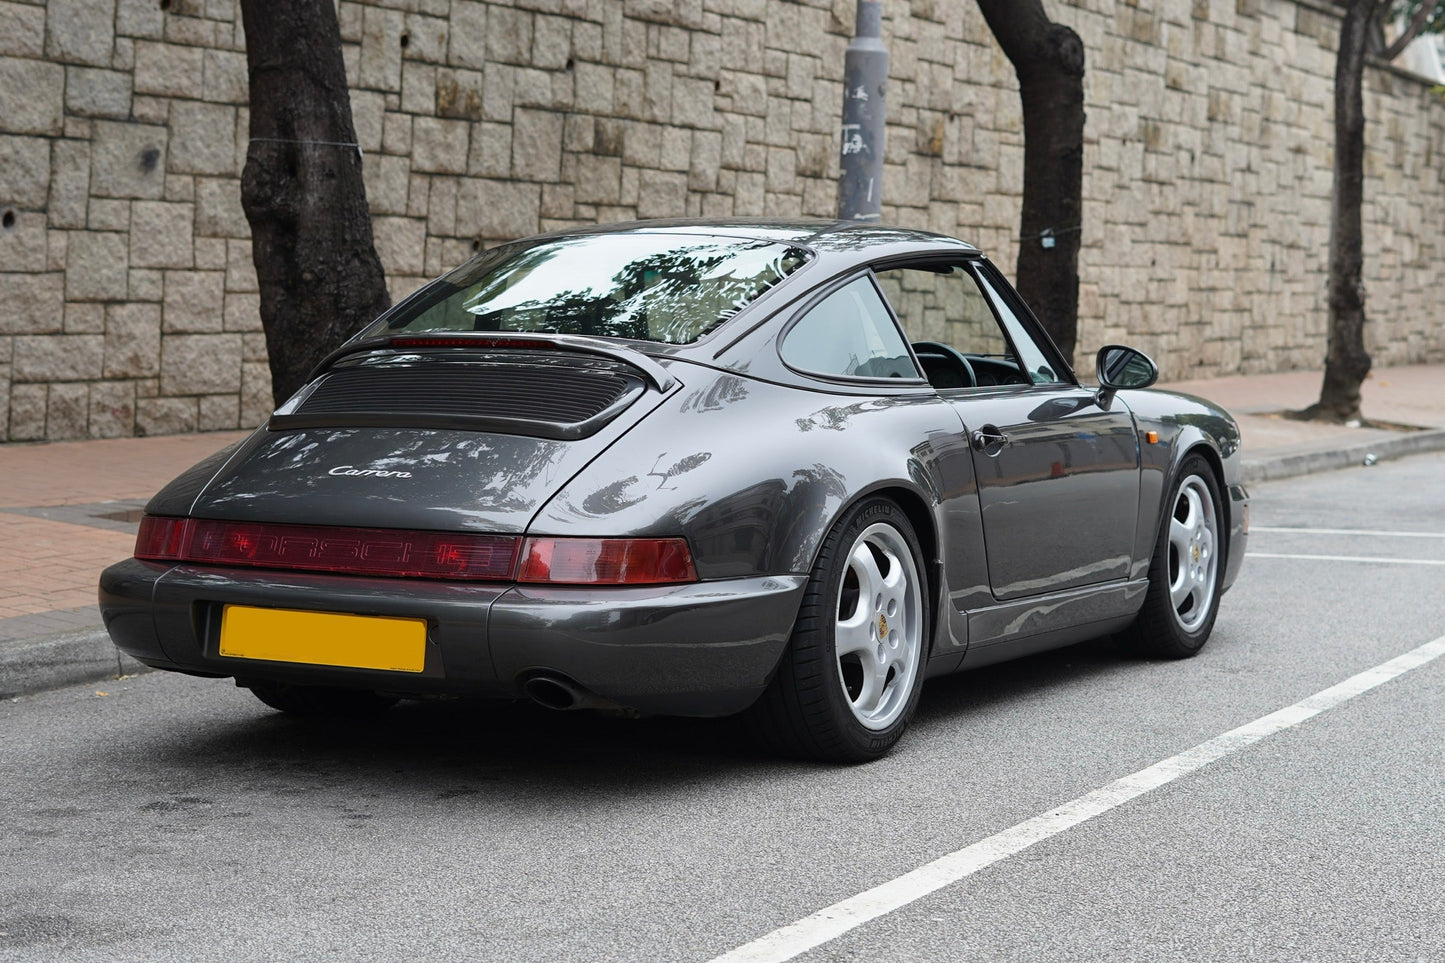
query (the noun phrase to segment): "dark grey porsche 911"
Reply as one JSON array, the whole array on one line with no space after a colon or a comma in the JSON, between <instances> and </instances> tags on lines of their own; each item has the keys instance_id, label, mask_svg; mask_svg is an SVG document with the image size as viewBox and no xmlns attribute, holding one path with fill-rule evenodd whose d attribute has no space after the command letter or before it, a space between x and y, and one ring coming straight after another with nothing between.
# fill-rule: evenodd
<instances>
[{"instance_id":1,"label":"dark grey porsche 911","mask_svg":"<svg viewBox=\"0 0 1445 963\"><path fill-rule=\"evenodd\" d=\"M398 698L450 694L532 699L554 708L615 707L680 716L748 713L752 728L779 750L828 759L861 761L886 753L906 728L925 678L1121 631L1146 654L1184 658L1202 648L1243 558L1248 520L1237 427L1225 411L1197 399L1149 390L1158 370L1141 352L1113 345L1098 352L1099 387L1083 387L999 271L968 243L929 233L827 222L649 222L555 233L493 248L406 298L336 351L260 430L184 473L149 502L133 558L106 569L99 589L106 625L119 647L155 668L235 679L270 706L294 713L352 713L384 708Z\"/></svg>"}]
</instances>

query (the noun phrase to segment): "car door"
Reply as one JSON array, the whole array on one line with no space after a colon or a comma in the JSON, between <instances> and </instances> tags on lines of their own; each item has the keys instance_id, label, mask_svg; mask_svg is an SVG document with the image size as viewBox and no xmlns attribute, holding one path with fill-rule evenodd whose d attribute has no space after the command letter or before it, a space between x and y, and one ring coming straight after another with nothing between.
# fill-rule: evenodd
<instances>
[{"instance_id":1,"label":"car door","mask_svg":"<svg viewBox=\"0 0 1445 963\"><path fill-rule=\"evenodd\" d=\"M1127 578L1132 557L1139 496L1139 451L1132 415L1117 399L1107 409L1097 405L1094 392L1077 384L1048 341L1036 335L1033 321L1006 282L986 261L954 262L882 267L875 272L931 382L958 412L970 438L982 516L990 587L995 599L1014 599Z\"/></svg>"}]
</instances>

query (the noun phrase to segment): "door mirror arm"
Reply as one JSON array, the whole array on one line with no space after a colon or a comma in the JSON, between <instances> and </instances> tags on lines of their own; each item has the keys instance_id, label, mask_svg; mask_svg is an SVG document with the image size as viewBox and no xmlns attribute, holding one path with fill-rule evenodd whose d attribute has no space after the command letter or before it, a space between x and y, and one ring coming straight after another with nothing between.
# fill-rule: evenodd
<instances>
[{"instance_id":1,"label":"door mirror arm","mask_svg":"<svg viewBox=\"0 0 1445 963\"><path fill-rule=\"evenodd\" d=\"M1096 355L1096 369L1100 387L1094 397L1095 402L1102 410L1109 410L1115 395L1121 389L1137 390L1150 387L1157 382L1159 374L1158 368L1152 360L1142 352L1124 345L1104 345Z\"/></svg>"}]
</instances>

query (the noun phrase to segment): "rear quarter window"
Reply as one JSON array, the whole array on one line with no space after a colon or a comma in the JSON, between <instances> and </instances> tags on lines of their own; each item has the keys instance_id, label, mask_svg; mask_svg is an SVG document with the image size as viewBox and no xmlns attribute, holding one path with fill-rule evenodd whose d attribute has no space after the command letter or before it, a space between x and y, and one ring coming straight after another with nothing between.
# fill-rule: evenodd
<instances>
[{"instance_id":1,"label":"rear quarter window","mask_svg":"<svg viewBox=\"0 0 1445 963\"><path fill-rule=\"evenodd\" d=\"M785 334L780 355L788 365L803 372L853 378L915 378L919 376L905 343L869 277L860 277L834 291L813 307Z\"/></svg>"}]
</instances>

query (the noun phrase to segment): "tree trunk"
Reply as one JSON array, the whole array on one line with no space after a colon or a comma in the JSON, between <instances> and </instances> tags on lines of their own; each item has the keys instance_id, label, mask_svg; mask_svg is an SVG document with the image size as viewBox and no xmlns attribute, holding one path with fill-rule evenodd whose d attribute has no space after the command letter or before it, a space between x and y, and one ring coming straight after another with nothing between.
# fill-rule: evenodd
<instances>
[{"instance_id":1,"label":"tree trunk","mask_svg":"<svg viewBox=\"0 0 1445 963\"><path fill-rule=\"evenodd\" d=\"M290 0L286 3L241 0L250 82L250 142L242 179L242 202L250 227L275 401L279 405L303 385L307 374L329 351L390 304L382 267L374 246L342 55L339 31L333 0Z\"/></svg>"},{"instance_id":2,"label":"tree trunk","mask_svg":"<svg viewBox=\"0 0 1445 963\"><path fill-rule=\"evenodd\" d=\"M979 6L998 43L1015 68L1020 87L1025 137L1024 176L1019 250L1016 275L1017 288L1072 365L1077 337L1078 283L1078 254L1081 241L1083 137L1084 133L1084 47L1078 35L1069 27L1049 21L1040 0L978 0Z\"/></svg>"},{"instance_id":3,"label":"tree trunk","mask_svg":"<svg viewBox=\"0 0 1445 963\"><path fill-rule=\"evenodd\" d=\"M1327 360L1319 401L1298 414L1304 418L1341 422L1360 418L1360 389L1372 363L1364 345L1363 231L1362 227L1364 148L1363 72L1377 0L1350 0L1342 22L1334 86L1335 153L1329 258Z\"/></svg>"},{"instance_id":4,"label":"tree trunk","mask_svg":"<svg viewBox=\"0 0 1445 963\"><path fill-rule=\"evenodd\" d=\"M1364 344L1365 292L1363 273L1364 136L1363 77L1366 55L1377 32L1376 19L1386 13L1391 5L1380 0L1349 0L1342 22L1334 85L1335 155L1329 260L1327 358L1319 402L1299 412L1292 413L1295 417L1341 423L1361 420L1361 389L1372 362ZM1433 5L1424 3L1395 42L1380 53L1384 60L1392 60L1426 27Z\"/></svg>"}]
</instances>

